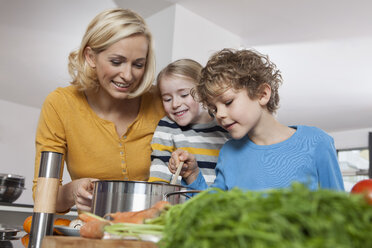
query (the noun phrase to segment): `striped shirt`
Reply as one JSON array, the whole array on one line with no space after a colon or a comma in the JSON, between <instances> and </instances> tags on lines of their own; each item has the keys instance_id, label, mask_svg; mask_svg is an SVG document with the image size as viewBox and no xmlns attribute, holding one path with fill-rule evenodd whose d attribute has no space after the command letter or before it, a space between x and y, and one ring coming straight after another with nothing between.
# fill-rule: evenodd
<instances>
[{"instance_id":1,"label":"striped shirt","mask_svg":"<svg viewBox=\"0 0 372 248\"><path fill-rule=\"evenodd\" d=\"M208 185L214 182L215 176L216 178L215 169L219 152L222 146L228 139L230 137L227 131L217 125L216 121L214 120L208 123L202 124L189 125L184 127L180 126L176 123L167 117L160 120L153 136L151 145L152 149L151 159L152 161L150 169L150 182L158 181L170 183L172 175L168 168L168 163L172 152L179 148L194 154L200 170ZM180 184L181 177L179 177L177 183Z\"/></svg>"}]
</instances>

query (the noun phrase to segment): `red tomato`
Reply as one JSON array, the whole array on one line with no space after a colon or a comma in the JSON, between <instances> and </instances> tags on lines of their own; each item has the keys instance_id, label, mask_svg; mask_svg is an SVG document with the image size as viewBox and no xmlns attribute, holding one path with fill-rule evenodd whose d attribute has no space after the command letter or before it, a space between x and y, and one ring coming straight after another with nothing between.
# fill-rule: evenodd
<instances>
[{"instance_id":1,"label":"red tomato","mask_svg":"<svg viewBox=\"0 0 372 248\"><path fill-rule=\"evenodd\" d=\"M366 180L362 180L356 183L351 190L351 193L356 194L364 194L365 198L366 199L368 203L372 205L372 179L364 179Z\"/></svg>"}]
</instances>

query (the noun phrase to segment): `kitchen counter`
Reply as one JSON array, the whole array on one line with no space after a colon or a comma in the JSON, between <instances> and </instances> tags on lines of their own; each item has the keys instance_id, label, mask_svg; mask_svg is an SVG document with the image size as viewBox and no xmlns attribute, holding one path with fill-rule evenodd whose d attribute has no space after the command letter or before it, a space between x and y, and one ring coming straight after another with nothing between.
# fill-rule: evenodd
<instances>
[{"instance_id":1,"label":"kitchen counter","mask_svg":"<svg viewBox=\"0 0 372 248\"><path fill-rule=\"evenodd\" d=\"M26 204L8 203L0 202L0 224L9 227L16 228L20 230L17 234L13 239L8 241L0 240L0 248L24 248L22 243L21 238L27 234L23 229L23 223L26 218L33 215L33 205ZM55 218L64 218L72 220L77 218L77 210L73 208L70 212L64 215L55 215Z\"/></svg>"},{"instance_id":2,"label":"kitchen counter","mask_svg":"<svg viewBox=\"0 0 372 248\"><path fill-rule=\"evenodd\" d=\"M155 243L146 241L122 240L109 240L89 239L80 237L64 236L45 236L43 239L41 248L109 248L113 247L118 248L157 248L157 245ZM22 243L22 237L27 235L24 231L20 231L14 239L7 241L0 241L0 248L26 248Z\"/></svg>"},{"instance_id":3,"label":"kitchen counter","mask_svg":"<svg viewBox=\"0 0 372 248\"><path fill-rule=\"evenodd\" d=\"M152 242L143 241L121 240L109 240L89 239L80 237L58 236L45 236L42 242L42 248L109 248L113 247L118 248L157 248L156 244ZM23 244L21 239L26 233L21 231L17 236L17 238L9 241L0 241L0 248L25 248Z\"/></svg>"},{"instance_id":4,"label":"kitchen counter","mask_svg":"<svg viewBox=\"0 0 372 248\"><path fill-rule=\"evenodd\" d=\"M79 237L54 236L53 236L46 236L42 243L42 248L107 248L111 247L120 248L157 248L156 244L152 242L143 241L121 240L108 240L90 239Z\"/></svg>"},{"instance_id":5,"label":"kitchen counter","mask_svg":"<svg viewBox=\"0 0 372 248\"><path fill-rule=\"evenodd\" d=\"M24 220L29 216L33 214L33 205L26 204L8 203L0 202L0 223L6 225L22 229ZM68 213L64 215L56 215L56 218L64 218L72 220L77 218L77 210L75 209L70 209L72 210Z\"/></svg>"},{"instance_id":6,"label":"kitchen counter","mask_svg":"<svg viewBox=\"0 0 372 248\"><path fill-rule=\"evenodd\" d=\"M58 236L45 236L42 244L42 248L106 248L110 247L121 248L157 248L156 244L152 242L125 240L106 240L88 239L80 237ZM17 228L21 230L17 234L14 239L7 241L0 241L0 248L24 248L21 238L27 234L23 230L23 221L29 216L33 214L33 205L8 203L0 203L0 220L1 224ZM73 219L77 218L77 213L76 209L73 209L65 215L56 215L55 218L59 217L62 218Z\"/></svg>"}]
</instances>

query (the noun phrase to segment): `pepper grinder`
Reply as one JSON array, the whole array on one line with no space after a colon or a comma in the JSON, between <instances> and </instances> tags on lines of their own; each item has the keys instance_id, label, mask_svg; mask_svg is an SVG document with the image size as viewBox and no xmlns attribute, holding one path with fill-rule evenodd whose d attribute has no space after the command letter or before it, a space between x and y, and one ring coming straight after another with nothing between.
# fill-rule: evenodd
<instances>
[{"instance_id":1,"label":"pepper grinder","mask_svg":"<svg viewBox=\"0 0 372 248\"><path fill-rule=\"evenodd\" d=\"M44 236L53 234L53 227L54 215L56 212L56 204L60 179L63 154L55 152L45 151L41 153L40 165L35 196L35 200L30 235L30 239L28 248L40 248L43 240Z\"/></svg>"}]
</instances>

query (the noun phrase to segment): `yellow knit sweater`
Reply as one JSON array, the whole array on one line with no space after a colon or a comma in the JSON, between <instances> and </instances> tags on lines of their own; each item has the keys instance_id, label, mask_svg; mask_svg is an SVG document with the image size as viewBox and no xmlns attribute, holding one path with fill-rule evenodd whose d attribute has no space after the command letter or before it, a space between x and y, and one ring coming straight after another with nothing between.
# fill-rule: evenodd
<instances>
[{"instance_id":1,"label":"yellow knit sweater","mask_svg":"<svg viewBox=\"0 0 372 248\"><path fill-rule=\"evenodd\" d=\"M72 180L86 177L102 179L147 181L149 176L149 169L151 162L151 142L153 134L160 119L165 115L160 98L154 88L142 96L140 109L137 118L128 128L127 132L122 137L118 137L114 123L100 118L93 111L89 105L83 92L78 92L74 86L70 86L63 88L58 88L47 96L42 108L36 135L36 147L35 174L33 184L33 191L35 192L40 163L41 151L51 151L63 153L67 168Z\"/></svg>"}]
</instances>

